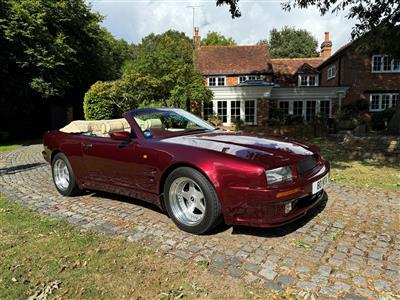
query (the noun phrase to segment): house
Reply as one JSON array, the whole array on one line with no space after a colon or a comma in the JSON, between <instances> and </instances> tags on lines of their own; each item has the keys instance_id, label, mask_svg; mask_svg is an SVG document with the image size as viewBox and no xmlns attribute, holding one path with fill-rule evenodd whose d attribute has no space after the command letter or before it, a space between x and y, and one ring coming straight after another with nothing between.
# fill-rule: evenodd
<instances>
[{"instance_id":1,"label":"house","mask_svg":"<svg viewBox=\"0 0 400 300\"><path fill-rule=\"evenodd\" d=\"M241 118L247 125L261 125L264 118L268 116L267 99L273 86L263 85L243 85L244 81L255 80L261 80L272 83L273 77L272 65L266 45L255 45L253 46L209 46L199 47L196 51L196 65L204 77L205 83L214 94L213 102L207 104L203 104L203 117L206 119L211 115L217 114L225 125L229 125L233 123L236 118Z\"/></svg>"},{"instance_id":2,"label":"house","mask_svg":"<svg viewBox=\"0 0 400 300\"><path fill-rule=\"evenodd\" d=\"M359 101L367 103L370 112L375 112L384 110L391 107L395 107L400 99L400 59L395 59L390 57L384 53L373 53L370 55L360 54L359 46L364 42L362 38L342 47L331 56L322 62L318 67L320 74L321 86L348 86L350 87L340 106L356 105Z\"/></svg>"},{"instance_id":3,"label":"house","mask_svg":"<svg viewBox=\"0 0 400 300\"><path fill-rule=\"evenodd\" d=\"M321 45L320 56L311 58L271 59L266 45L231 46L208 46L202 47L199 42L198 28L195 32L196 50L196 66L204 77L205 83L214 94L212 102L207 104L203 104L202 113L205 120L211 115L219 115L224 125L231 126L238 117L249 125L262 125L267 121L271 107L277 107L288 115L301 116L304 120L309 121L317 115L323 115L330 118L335 118L344 105L355 105L360 99L369 100L370 111L376 111L395 106L399 98L400 84L400 61L381 54L375 54L370 57L359 54L356 50L355 43L349 43L332 54L332 44L327 31L324 41Z\"/></svg>"}]
</instances>

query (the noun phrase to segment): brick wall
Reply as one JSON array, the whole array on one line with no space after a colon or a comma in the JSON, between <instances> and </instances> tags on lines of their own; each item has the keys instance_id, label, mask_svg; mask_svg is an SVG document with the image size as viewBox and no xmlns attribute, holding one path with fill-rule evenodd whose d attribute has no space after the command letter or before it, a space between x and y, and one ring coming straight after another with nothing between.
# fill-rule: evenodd
<instances>
[{"instance_id":1,"label":"brick wall","mask_svg":"<svg viewBox=\"0 0 400 300\"><path fill-rule=\"evenodd\" d=\"M351 47L345 51L341 57L336 59L333 63L326 66L321 69L321 73L320 82L322 86L336 86L338 85L350 87L345 98L343 100L343 105L355 104L354 103L361 99L369 101L369 91L400 91L400 73L371 73L371 58L359 53L355 48ZM336 78L327 81L327 69L333 64L337 65L337 73Z\"/></svg>"},{"instance_id":2,"label":"brick wall","mask_svg":"<svg viewBox=\"0 0 400 300\"><path fill-rule=\"evenodd\" d=\"M256 100L257 106L256 112L257 118L257 124L258 126L262 126L265 125L269 117L269 99L264 98L260 98Z\"/></svg>"}]
</instances>

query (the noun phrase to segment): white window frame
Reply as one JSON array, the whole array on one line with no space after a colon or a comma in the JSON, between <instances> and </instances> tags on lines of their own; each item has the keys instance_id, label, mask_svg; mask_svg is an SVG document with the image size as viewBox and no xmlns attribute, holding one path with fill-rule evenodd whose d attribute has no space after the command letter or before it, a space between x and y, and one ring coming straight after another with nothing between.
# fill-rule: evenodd
<instances>
[{"instance_id":1,"label":"white window frame","mask_svg":"<svg viewBox=\"0 0 400 300\"><path fill-rule=\"evenodd\" d=\"M316 74L312 75L308 75L300 74L298 76L298 85L299 87L312 86L319 86L319 76ZM310 85L310 77L314 77L315 79L315 83L314 85ZM306 79L307 84L306 85L302 85L301 81L304 76Z\"/></svg>"},{"instance_id":2,"label":"white window frame","mask_svg":"<svg viewBox=\"0 0 400 300\"><path fill-rule=\"evenodd\" d=\"M257 75L242 75L238 76L238 84L239 84L245 81L250 80L260 80L261 78L261 76ZM240 78L243 77L246 79L244 81L240 81ZM250 79L250 77L254 77L256 79Z\"/></svg>"},{"instance_id":3,"label":"white window frame","mask_svg":"<svg viewBox=\"0 0 400 300\"><path fill-rule=\"evenodd\" d=\"M394 96L400 95L400 93L372 93L370 94L369 105L369 111L374 112L382 111L386 109L394 107L394 100L393 102ZM372 108L372 100L373 96L377 96L379 97L378 108ZM389 96L389 105L387 108L383 108L383 96Z\"/></svg>"},{"instance_id":4,"label":"white window frame","mask_svg":"<svg viewBox=\"0 0 400 300\"><path fill-rule=\"evenodd\" d=\"M371 72L374 73L400 73L400 67L396 71L395 66L395 61L397 61L397 63L400 59L392 58L391 60L390 67L391 65L390 70L384 70L384 58L388 58L390 56L386 55L373 55L371 61ZM379 59L380 63L380 67L379 70L374 70L374 62L376 58Z\"/></svg>"},{"instance_id":5,"label":"white window frame","mask_svg":"<svg viewBox=\"0 0 400 300\"><path fill-rule=\"evenodd\" d=\"M216 85L211 85L211 87L220 86L226 86L226 76L210 76L208 77L207 78L207 86L210 86L209 82L210 80L210 78L215 78L215 81ZM217 80L221 78L225 79L224 80L224 85L220 85L218 81L220 80Z\"/></svg>"},{"instance_id":6,"label":"white window frame","mask_svg":"<svg viewBox=\"0 0 400 300\"><path fill-rule=\"evenodd\" d=\"M315 101L316 103L316 114L318 114L322 111L320 111L321 105L320 106L321 101L329 101L329 119L332 115L332 99L328 98L322 98L318 99L298 99L280 100L277 102L279 108L280 106L280 102L289 102L289 115L294 115L294 101L297 101L302 102L302 116L306 121L307 107L307 102L311 101Z\"/></svg>"},{"instance_id":7,"label":"white window frame","mask_svg":"<svg viewBox=\"0 0 400 300\"><path fill-rule=\"evenodd\" d=\"M336 77L336 65L333 65L329 67L327 71L327 80L330 80Z\"/></svg>"},{"instance_id":8,"label":"white window frame","mask_svg":"<svg viewBox=\"0 0 400 300\"><path fill-rule=\"evenodd\" d=\"M227 103L227 122L225 122L221 123L225 126L229 126L233 125L233 119L231 115L231 102L234 101L240 101L240 119L247 125L256 125L257 123L257 100L255 99L230 99L228 100L220 99L218 100L212 100L213 105L213 109L214 115L218 115L218 102L222 101L226 101ZM254 101L254 123L252 122L245 122L245 101ZM204 107L202 104L202 116L204 119Z\"/></svg>"}]
</instances>

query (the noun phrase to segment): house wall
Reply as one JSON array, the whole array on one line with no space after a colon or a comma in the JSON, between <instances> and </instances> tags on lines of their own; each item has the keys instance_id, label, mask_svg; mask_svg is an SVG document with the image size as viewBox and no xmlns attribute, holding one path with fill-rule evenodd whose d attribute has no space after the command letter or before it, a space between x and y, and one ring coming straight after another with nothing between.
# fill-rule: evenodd
<instances>
[{"instance_id":1,"label":"house wall","mask_svg":"<svg viewBox=\"0 0 400 300\"><path fill-rule=\"evenodd\" d=\"M226 86L234 86L238 85L239 81L239 76L241 75L227 75L225 76L226 80ZM264 74L265 78L264 80L270 82L272 82L273 75L271 74L267 74L269 75ZM213 76L204 76L204 84L207 85L208 85L208 77L215 77ZM214 75L217 76L219 75ZM223 76L225 75L220 75Z\"/></svg>"},{"instance_id":2,"label":"house wall","mask_svg":"<svg viewBox=\"0 0 400 300\"><path fill-rule=\"evenodd\" d=\"M367 57L358 53L352 46L344 52L342 57L336 59L333 63L339 67L339 61L341 61L340 68L340 83L338 74L333 80L327 80L327 70L332 64L325 66L321 69L321 85L324 86L341 85L350 87L341 105L347 105L354 104L360 99L369 101L369 96L371 91L379 92L392 91L400 91L400 73L375 73L371 72L371 57Z\"/></svg>"},{"instance_id":3,"label":"house wall","mask_svg":"<svg viewBox=\"0 0 400 300\"><path fill-rule=\"evenodd\" d=\"M269 99L265 98L260 98L256 100L257 104L256 105L257 109L256 113L257 117L256 124L259 126L263 126L267 123L269 116Z\"/></svg>"},{"instance_id":4,"label":"house wall","mask_svg":"<svg viewBox=\"0 0 400 300\"><path fill-rule=\"evenodd\" d=\"M343 62L342 58L338 58L338 59L329 64L321 69L319 81L321 86L339 86L340 84L339 79L340 81L343 77L343 70L344 70L343 66ZM328 80L328 69L334 65L335 67L336 65L336 76L333 78Z\"/></svg>"}]
</instances>

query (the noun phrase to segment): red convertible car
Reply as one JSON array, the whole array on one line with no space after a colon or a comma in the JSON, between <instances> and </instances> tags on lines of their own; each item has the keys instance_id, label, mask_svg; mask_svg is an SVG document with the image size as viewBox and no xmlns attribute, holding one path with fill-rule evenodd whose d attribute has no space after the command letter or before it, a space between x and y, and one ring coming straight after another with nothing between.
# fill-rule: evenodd
<instances>
[{"instance_id":1,"label":"red convertible car","mask_svg":"<svg viewBox=\"0 0 400 300\"><path fill-rule=\"evenodd\" d=\"M139 109L124 113L121 119L98 121L74 121L60 130L45 132L43 157L51 164L54 183L61 195L72 196L85 189L98 190L126 195L153 203L165 210L179 228L188 232L199 234L206 233L222 220L229 224L245 225L259 227L277 227L292 221L302 216L323 198L323 188L328 183L329 165L320 155L318 147L304 144L285 138L262 138L241 133L217 129L201 119L181 109Z\"/></svg>"}]
</instances>

